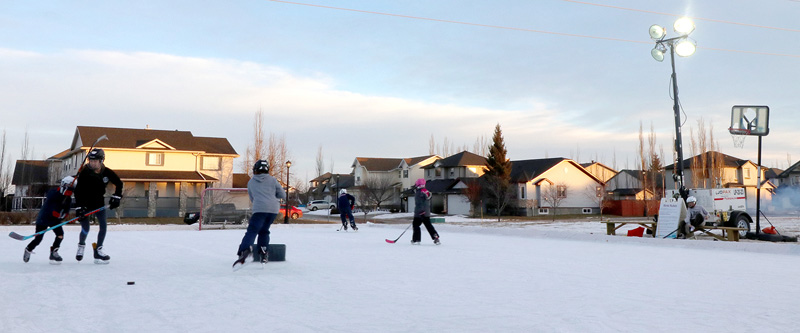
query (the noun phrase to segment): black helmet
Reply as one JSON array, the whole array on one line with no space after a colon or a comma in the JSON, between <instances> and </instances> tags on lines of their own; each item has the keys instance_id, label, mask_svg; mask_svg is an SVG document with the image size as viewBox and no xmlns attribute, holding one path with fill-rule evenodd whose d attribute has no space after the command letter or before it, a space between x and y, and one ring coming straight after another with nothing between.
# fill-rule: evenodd
<instances>
[{"instance_id":1,"label":"black helmet","mask_svg":"<svg viewBox=\"0 0 800 333\"><path fill-rule=\"evenodd\" d=\"M260 160L256 161L253 167L253 173L256 174L269 173L269 169L270 169L269 163L265 160Z\"/></svg>"},{"instance_id":2,"label":"black helmet","mask_svg":"<svg viewBox=\"0 0 800 333\"><path fill-rule=\"evenodd\" d=\"M105 154L103 150L98 148L99 149L94 149L88 153L88 159L91 160L97 160L104 161L105 157Z\"/></svg>"}]
</instances>

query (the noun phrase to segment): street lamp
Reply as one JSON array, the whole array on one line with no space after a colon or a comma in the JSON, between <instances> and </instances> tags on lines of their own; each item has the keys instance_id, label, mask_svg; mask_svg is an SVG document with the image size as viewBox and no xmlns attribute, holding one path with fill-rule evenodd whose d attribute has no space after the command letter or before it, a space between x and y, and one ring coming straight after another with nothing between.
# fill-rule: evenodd
<instances>
[{"instance_id":1,"label":"street lamp","mask_svg":"<svg viewBox=\"0 0 800 333\"><path fill-rule=\"evenodd\" d=\"M287 171L286 180L287 178L286 185L286 205L284 217L284 224L288 224L289 222L289 216L290 212L289 205L289 177L290 173L289 173L291 165L291 161L286 161L285 166L286 164Z\"/></svg>"},{"instance_id":2,"label":"street lamp","mask_svg":"<svg viewBox=\"0 0 800 333\"><path fill-rule=\"evenodd\" d=\"M653 24L649 29L650 36L656 43L655 47L651 51L651 55L655 60L660 62L664 60L664 53L669 49L672 71L672 87L674 95L673 99L674 101L673 107L676 133L675 146L677 153L677 161L675 171L673 178L679 185L679 193L684 200L688 197L688 192L684 185L684 173L682 143L680 112L680 106L674 57L676 53L680 56L687 57L693 54L696 50L696 43L688 37L695 29L694 23L688 18L684 17L677 20L673 25L674 31L680 36L671 38L666 38L666 28Z\"/></svg>"}]
</instances>

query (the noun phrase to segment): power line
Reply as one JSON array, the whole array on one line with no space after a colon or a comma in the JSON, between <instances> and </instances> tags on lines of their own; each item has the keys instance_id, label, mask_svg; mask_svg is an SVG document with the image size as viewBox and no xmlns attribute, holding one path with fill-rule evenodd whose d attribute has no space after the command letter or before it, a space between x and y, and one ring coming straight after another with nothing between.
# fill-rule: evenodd
<instances>
[{"instance_id":1,"label":"power line","mask_svg":"<svg viewBox=\"0 0 800 333\"><path fill-rule=\"evenodd\" d=\"M642 44L652 44L652 41L641 41L607 37L575 34L532 29L502 26L459 21L433 18L398 14L339 7L280 0L268 0L266 1L288 4L336 10L386 16L437 22L490 28L517 31L539 33L563 36L586 38L613 41ZM727 52L741 53L785 57L800 58L800 55L790 54L783 54L763 52L750 51L729 49L713 48L697 46L698 49L702 49ZM665 15L674 15L668 14L652 12L653 13ZM561 0L579 3L581 2L569 0ZM778 30L784 28L774 28ZM790 30L799 32L800 30ZM597 5L601 7L606 5Z\"/></svg>"},{"instance_id":2,"label":"power line","mask_svg":"<svg viewBox=\"0 0 800 333\"><path fill-rule=\"evenodd\" d=\"M580 4L602 7L645 13L676 17L685 17L682 15L667 13L636 9L624 7L601 4L572 0L560 0L562 1ZM800 32L800 29L796 29L776 27L753 24L721 20L689 16L685 16L692 19L720 23L753 27L767 29L796 32ZM795 2L799 0L791 0Z\"/></svg>"}]
</instances>

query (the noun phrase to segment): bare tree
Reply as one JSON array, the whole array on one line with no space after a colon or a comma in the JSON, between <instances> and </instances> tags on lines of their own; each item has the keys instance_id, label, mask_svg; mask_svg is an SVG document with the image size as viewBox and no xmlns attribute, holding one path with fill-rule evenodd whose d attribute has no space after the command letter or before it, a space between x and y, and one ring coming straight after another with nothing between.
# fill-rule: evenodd
<instances>
[{"instance_id":1,"label":"bare tree","mask_svg":"<svg viewBox=\"0 0 800 333\"><path fill-rule=\"evenodd\" d=\"M9 186L11 181L10 176L6 170L6 129L3 130L2 138L0 138L0 198L4 198L5 193Z\"/></svg>"},{"instance_id":2,"label":"bare tree","mask_svg":"<svg viewBox=\"0 0 800 333\"><path fill-rule=\"evenodd\" d=\"M429 155L433 155L436 154L436 145L435 141L434 136L432 133L431 136L429 140Z\"/></svg>"},{"instance_id":3,"label":"bare tree","mask_svg":"<svg viewBox=\"0 0 800 333\"><path fill-rule=\"evenodd\" d=\"M252 175L251 166L257 161L263 159L267 154L267 148L265 145L263 125L263 110L259 109L254 115L253 130L253 139L252 146L248 145L244 158L242 162L243 172ZM271 168L274 165L270 164Z\"/></svg>"},{"instance_id":4,"label":"bare tree","mask_svg":"<svg viewBox=\"0 0 800 333\"><path fill-rule=\"evenodd\" d=\"M558 209L563 202L567 197L569 187L565 182L561 182L554 184L549 184L549 186L545 187L543 192L541 196L543 201L549 204L552 209L553 207L553 221L555 221L555 217Z\"/></svg>"},{"instance_id":5,"label":"bare tree","mask_svg":"<svg viewBox=\"0 0 800 333\"><path fill-rule=\"evenodd\" d=\"M611 197L606 191L604 187L598 184L594 185L588 185L584 193L585 196L596 204L597 204L600 210L600 220L603 221L603 209L611 207Z\"/></svg>"},{"instance_id":6,"label":"bare tree","mask_svg":"<svg viewBox=\"0 0 800 333\"><path fill-rule=\"evenodd\" d=\"M472 217L482 216L482 207L483 191L481 186L479 182L476 180L466 182L466 188L463 189L462 192L465 196L469 202L472 208Z\"/></svg>"},{"instance_id":7,"label":"bare tree","mask_svg":"<svg viewBox=\"0 0 800 333\"><path fill-rule=\"evenodd\" d=\"M322 175L324 171L324 161L323 150L322 145L320 145L317 152L316 159L316 177L318 177Z\"/></svg>"},{"instance_id":8,"label":"bare tree","mask_svg":"<svg viewBox=\"0 0 800 333\"><path fill-rule=\"evenodd\" d=\"M395 188L394 185L396 181L389 177L376 176L372 175L364 179L363 187L361 190L361 196L366 197L367 201L373 205L375 210L379 209L382 203L391 200L394 196L394 192Z\"/></svg>"}]
</instances>

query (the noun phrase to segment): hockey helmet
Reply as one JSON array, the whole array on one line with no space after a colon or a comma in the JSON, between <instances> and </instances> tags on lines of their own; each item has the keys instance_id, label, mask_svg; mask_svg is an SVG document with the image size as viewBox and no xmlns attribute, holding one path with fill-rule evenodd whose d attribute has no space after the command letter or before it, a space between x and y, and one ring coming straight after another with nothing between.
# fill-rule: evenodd
<instances>
[{"instance_id":1,"label":"hockey helmet","mask_svg":"<svg viewBox=\"0 0 800 333\"><path fill-rule=\"evenodd\" d=\"M686 201L687 205L689 203L696 203L697 201L697 199L693 196L689 196Z\"/></svg>"},{"instance_id":2,"label":"hockey helmet","mask_svg":"<svg viewBox=\"0 0 800 333\"><path fill-rule=\"evenodd\" d=\"M77 180L75 177L71 176L65 176L60 182L60 184L59 191L63 194L68 196L72 194L72 192L77 184Z\"/></svg>"},{"instance_id":3,"label":"hockey helmet","mask_svg":"<svg viewBox=\"0 0 800 333\"><path fill-rule=\"evenodd\" d=\"M253 173L256 174L264 174L269 173L270 166L268 162L265 160L260 160L256 161L253 167Z\"/></svg>"},{"instance_id":4,"label":"hockey helmet","mask_svg":"<svg viewBox=\"0 0 800 333\"><path fill-rule=\"evenodd\" d=\"M347 193L346 189L341 189L339 192L340 196L341 195L347 194Z\"/></svg>"},{"instance_id":5,"label":"hockey helmet","mask_svg":"<svg viewBox=\"0 0 800 333\"><path fill-rule=\"evenodd\" d=\"M88 153L87 159L91 160L97 160L104 161L105 157L105 154L103 149L94 149Z\"/></svg>"},{"instance_id":6,"label":"hockey helmet","mask_svg":"<svg viewBox=\"0 0 800 333\"><path fill-rule=\"evenodd\" d=\"M424 179L420 178L415 182L415 186L418 187L424 187L426 183L426 181Z\"/></svg>"}]
</instances>

